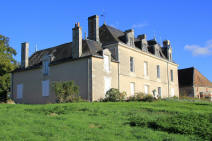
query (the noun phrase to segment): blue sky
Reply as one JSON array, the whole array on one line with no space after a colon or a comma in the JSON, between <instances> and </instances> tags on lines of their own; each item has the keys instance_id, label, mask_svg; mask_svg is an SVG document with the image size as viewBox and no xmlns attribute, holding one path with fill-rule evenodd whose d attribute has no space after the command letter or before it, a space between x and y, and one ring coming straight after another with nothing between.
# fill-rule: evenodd
<instances>
[{"instance_id":1,"label":"blue sky","mask_svg":"<svg viewBox=\"0 0 212 141\"><path fill-rule=\"evenodd\" d=\"M79 22L83 29L83 33L87 31L87 17L96 14L100 15L104 13L106 24L111 25L124 31L127 29L134 28L136 36L143 33L147 34L147 38L151 39L155 36L159 42L166 39L170 39L173 49L173 55L175 62L179 64L179 68L182 68L194 66L196 68L210 80L212 81L212 7L212 0L147 0L97 0L47 0L1 0L0 5L1 12L0 29L0 34L10 37L10 45L17 50L18 55L15 58L20 62L20 43L26 41L30 43L30 55L34 52L37 43L38 50L58 45L64 43L72 41L72 29L75 22ZM101 25L105 20L101 16L100 21Z\"/></svg>"}]
</instances>

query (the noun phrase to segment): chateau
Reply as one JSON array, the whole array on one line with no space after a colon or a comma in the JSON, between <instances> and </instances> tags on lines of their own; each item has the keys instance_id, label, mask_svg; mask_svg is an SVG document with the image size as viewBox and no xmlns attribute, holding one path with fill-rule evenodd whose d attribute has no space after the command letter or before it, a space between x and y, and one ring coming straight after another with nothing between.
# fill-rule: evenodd
<instances>
[{"instance_id":1,"label":"chateau","mask_svg":"<svg viewBox=\"0 0 212 141\"><path fill-rule=\"evenodd\" d=\"M116 88L127 93L127 96L131 96L138 92L142 92L163 98L170 97L179 96L178 77L178 65L173 61L172 48L169 40L163 41L163 45L161 45L154 39L148 41L145 34L136 36L135 38L133 29L122 31L105 24L99 27L99 17L95 15L88 18L88 37L84 39L82 37L82 28L77 22L72 30L72 42L71 42L42 50L36 52L29 57L28 53L29 47L29 42L22 43L21 62L21 67L15 70L12 74L12 98L18 103L38 104L51 103L55 103L55 95L53 90L51 87L52 82L59 81L69 81L73 80L79 87L80 93L79 93L82 98L89 101L97 101L101 98L104 98L106 92L111 88Z\"/></svg>"}]
</instances>

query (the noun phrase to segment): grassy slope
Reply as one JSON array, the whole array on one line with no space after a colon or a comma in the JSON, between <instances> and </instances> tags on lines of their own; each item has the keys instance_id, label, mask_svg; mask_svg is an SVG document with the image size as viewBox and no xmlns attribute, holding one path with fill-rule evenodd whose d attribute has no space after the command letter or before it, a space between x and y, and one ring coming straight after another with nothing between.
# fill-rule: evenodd
<instances>
[{"instance_id":1,"label":"grassy slope","mask_svg":"<svg viewBox=\"0 0 212 141\"><path fill-rule=\"evenodd\" d=\"M212 104L204 103L200 103L168 101L158 101L153 103L143 102L133 102L111 103L81 103L59 104L37 105L18 105L0 104L0 140L14 140L18 141L23 140L49 140L53 141L64 140L85 141L83 140L102 141L143 140L201 140L205 139L210 140L211 136L206 137L198 135L195 132L183 134L177 134L174 132L169 132L168 127L177 125L177 128L181 129L188 128L188 126L198 123L200 119L194 118L195 114L198 117L204 115L204 125L196 124L202 128L194 127L194 131L203 129L203 131L207 130L210 134L212 129ZM186 124L183 120L182 123L169 123L178 115L184 115L180 118L186 117ZM155 126L148 126L153 121L158 121L159 125L155 128ZM132 127L130 122L135 124ZM185 124L186 127L180 126Z\"/></svg>"}]
</instances>

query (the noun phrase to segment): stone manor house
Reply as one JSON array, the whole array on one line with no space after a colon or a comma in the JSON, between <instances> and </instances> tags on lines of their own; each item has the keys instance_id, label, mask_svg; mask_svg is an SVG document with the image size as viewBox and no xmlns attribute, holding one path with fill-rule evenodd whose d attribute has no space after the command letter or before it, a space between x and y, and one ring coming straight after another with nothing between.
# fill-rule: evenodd
<instances>
[{"instance_id":1,"label":"stone manor house","mask_svg":"<svg viewBox=\"0 0 212 141\"><path fill-rule=\"evenodd\" d=\"M32 56L28 57L29 43L22 43L21 62L21 67L15 70L12 74L12 98L18 103L38 104L51 103L55 103L55 95L53 90L51 87L51 83L57 81L68 81L72 80L80 87L80 97L89 101L96 101L104 97L106 92L111 88L116 88L127 93L127 96L131 96L138 92L143 92L146 94L152 94L159 97L164 98L168 97L179 96L178 79L178 65L173 61L172 54L172 48L169 40L163 41L163 45L161 45L154 39L148 41L145 34L134 36L134 30L130 29L125 31L120 30L105 24L99 27L99 17L95 15L88 18L88 37L84 39L82 37L82 28L77 22L72 30L72 42L67 43L35 52Z\"/></svg>"}]
</instances>

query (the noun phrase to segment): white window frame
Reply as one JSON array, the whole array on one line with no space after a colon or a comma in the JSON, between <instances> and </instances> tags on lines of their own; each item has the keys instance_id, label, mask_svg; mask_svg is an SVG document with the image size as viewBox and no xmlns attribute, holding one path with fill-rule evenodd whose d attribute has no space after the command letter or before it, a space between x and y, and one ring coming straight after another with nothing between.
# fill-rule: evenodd
<instances>
[{"instance_id":1,"label":"white window frame","mask_svg":"<svg viewBox=\"0 0 212 141\"><path fill-rule=\"evenodd\" d=\"M134 59L134 57L130 57L130 72L135 72Z\"/></svg>"},{"instance_id":2,"label":"white window frame","mask_svg":"<svg viewBox=\"0 0 212 141\"><path fill-rule=\"evenodd\" d=\"M145 94L149 94L149 85L144 85L144 92Z\"/></svg>"},{"instance_id":3,"label":"white window frame","mask_svg":"<svg viewBox=\"0 0 212 141\"><path fill-rule=\"evenodd\" d=\"M43 80L42 83L42 96L49 96L49 80Z\"/></svg>"},{"instance_id":4,"label":"white window frame","mask_svg":"<svg viewBox=\"0 0 212 141\"><path fill-rule=\"evenodd\" d=\"M144 63L144 76L148 76L148 62L146 60Z\"/></svg>"},{"instance_id":5,"label":"white window frame","mask_svg":"<svg viewBox=\"0 0 212 141\"><path fill-rule=\"evenodd\" d=\"M16 95L17 99L19 99L23 98L23 84L18 84L17 87L17 97Z\"/></svg>"},{"instance_id":6,"label":"white window frame","mask_svg":"<svg viewBox=\"0 0 212 141\"><path fill-rule=\"evenodd\" d=\"M131 96L134 96L135 94L135 83L134 82L130 82L130 92Z\"/></svg>"},{"instance_id":7,"label":"white window frame","mask_svg":"<svg viewBox=\"0 0 212 141\"><path fill-rule=\"evenodd\" d=\"M103 55L104 61L104 69L106 72L110 72L110 63L109 56L107 55Z\"/></svg>"},{"instance_id":8,"label":"white window frame","mask_svg":"<svg viewBox=\"0 0 212 141\"><path fill-rule=\"evenodd\" d=\"M104 77L104 93L106 94L107 91L111 89L111 77Z\"/></svg>"}]
</instances>

